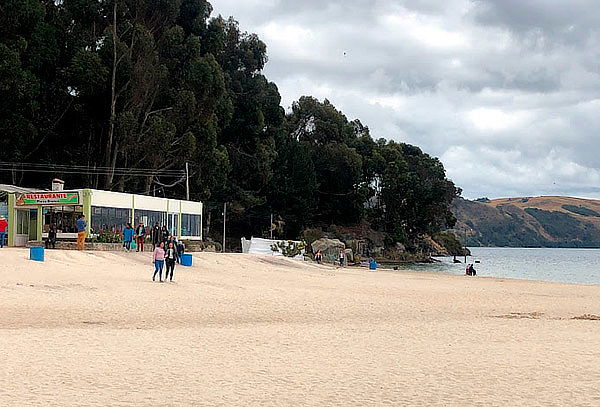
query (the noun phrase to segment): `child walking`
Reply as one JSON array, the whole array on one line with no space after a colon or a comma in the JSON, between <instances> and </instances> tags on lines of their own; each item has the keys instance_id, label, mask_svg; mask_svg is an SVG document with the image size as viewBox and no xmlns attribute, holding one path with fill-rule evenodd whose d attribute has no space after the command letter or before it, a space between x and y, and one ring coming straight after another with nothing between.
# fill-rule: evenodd
<instances>
[{"instance_id":1,"label":"child walking","mask_svg":"<svg viewBox=\"0 0 600 407\"><path fill-rule=\"evenodd\" d=\"M153 253L153 261L155 268L152 280L155 281L155 277L158 272L159 276L159 281L162 282L162 271L164 266L165 260L165 255L164 244L162 241L155 249Z\"/></svg>"}]
</instances>

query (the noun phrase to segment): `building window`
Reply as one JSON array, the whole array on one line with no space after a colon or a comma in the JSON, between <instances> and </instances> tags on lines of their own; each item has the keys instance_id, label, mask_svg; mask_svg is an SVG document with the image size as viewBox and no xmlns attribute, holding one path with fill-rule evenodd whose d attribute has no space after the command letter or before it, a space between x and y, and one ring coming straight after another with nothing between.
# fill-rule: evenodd
<instances>
[{"instance_id":1,"label":"building window","mask_svg":"<svg viewBox=\"0 0 600 407\"><path fill-rule=\"evenodd\" d=\"M201 219L202 219L201 215L182 214L182 219L181 236L192 236L197 237L201 236Z\"/></svg>"},{"instance_id":2,"label":"building window","mask_svg":"<svg viewBox=\"0 0 600 407\"><path fill-rule=\"evenodd\" d=\"M161 226L166 225L166 213L161 211L141 210L136 209L134 213L135 219L135 225L139 224L141 222L146 226L153 227L157 222Z\"/></svg>"},{"instance_id":3,"label":"building window","mask_svg":"<svg viewBox=\"0 0 600 407\"><path fill-rule=\"evenodd\" d=\"M113 208L92 206L91 213L92 211L91 224L92 232L97 234L104 232L121 233L127 223L131 222L131 209Z\"/></svg>"},{"instance_id":4,"label":"building window","mask_svg":"<svg viewBox=\"0 0 600 407\"><path fill-rule=\"evenodd\" d=\"M42 211L43 215L43 232L46 233L49 231L50 225L55 225L60 233L77 233L76 222L77 216L83 213L83 206L52 206L50 207L43 207Z\"/></svg>"}]
</instances>

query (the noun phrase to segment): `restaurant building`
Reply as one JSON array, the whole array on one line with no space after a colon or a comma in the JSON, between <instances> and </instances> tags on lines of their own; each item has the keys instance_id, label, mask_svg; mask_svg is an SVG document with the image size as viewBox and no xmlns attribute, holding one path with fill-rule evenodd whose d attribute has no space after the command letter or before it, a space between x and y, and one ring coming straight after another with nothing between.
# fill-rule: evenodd
<instances>
[{"instance_id":1,"label":"restaurant building","mask_svg":"<svg viewBox=\"0 0 600 407\"><path fill-rule=\"evenodd\" d=\"M103 232L120 233L128 222L135 226L141 222L147 227L155 224L166 225L170 233L182 239L195 240L202 240L203 206L201 202L188 201L90 189L42 191L5 186L0 186L0 190L4 191L4 207L9 225L8 246L26 246L29 241L40 241L47 238L50 225L54 224L57 228L57 239L62 240L74 240L77 236L75 222L79 214L85 215L88 224L87 237L97 236Z\"/></svg>"}]
</instances>

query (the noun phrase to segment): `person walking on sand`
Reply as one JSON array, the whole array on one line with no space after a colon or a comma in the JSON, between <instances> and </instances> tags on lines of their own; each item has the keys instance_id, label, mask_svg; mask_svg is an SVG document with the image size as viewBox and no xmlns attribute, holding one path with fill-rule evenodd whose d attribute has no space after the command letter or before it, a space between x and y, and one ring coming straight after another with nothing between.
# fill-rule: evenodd
<instances>
[{"instance_id":1,"label":"person walking on sand","mask_svg":"<svg viewBox=\"0 0 600 407\"><path fill-rule=\"evenodd\" d=\"M136 252L143 252L144 250L144 243L146 235L146 229L143 222L140 222L138 226L135 231L135 235L137 236L137 245Z\"/></svg>"},{"instance_id":2,"label":"person walking on sand","mask_svg":"<svg viewBox=\"0 0 600 407\"><path fill-rule=\"evenodd\" d=\"M161 242L153 251L153 262L155 269L152 279L154 282L157 272L159 275L159 281L162 282L162 273L165 261L165 256L164 243Z\"/></svg>"},{"instance_id":3,"label":"person walking on sand","mask_svg":"<svg viewBox=\"0 0 600 407\"><path fill-rule=\"evenodd\" d=\"M4 217L5 216L0 216L0 248L3 248L6 234L8 226L8 223Z\"/></svg>"},{"instance_id":4,"label":"person walking on sand","mask_svg":"<svg viewBox=\"0 0 600 407\"><path fill-rule=\"evenodd\" d=\"M83 214L79 214L76 221L77 235L77 250L81 250L80 251L84 250L85 245L86 233L87 223Z\"/></svg>"},{"instance_id":5,"label":"person walking on sand","mask_svg":"<svg viewBox=\"0 0 600 407\"><path fill-rule=\"evenodd\" d=\"M339 254L339 261L340 267L344 267L345 263L345 251L344 249L340 249Z\"/></svg>"},{"instance_id":6,"label":"person walking on sand","mask_svg":"<svg viewBox=\"0 0 600 407\"><path fill-rule=\"evenodd\" d=\"M318 250L315 255L315 259L316 263L320 265L322 262L322 254L321 250Z\"/></svg>"},{"instance_id":7,"label":"person walking on sand","mask_svg":"<svg viewBox=\"0 0 600 407\"><path fill-rule=\"evenodd\" d=\"M131 245L133 240L133 238L135 232L131 225L131 223L127 223L125 228L123 232L124 246L125 249L128 253L131 249Z\"/></svg>"},{"instance_id":8,"label":"person walking on sand","mask_svg":"<svg viewBox=\"0 0 600 407\"><path fill-rule=\"evenodd\" d=\"M165 255L166 271L165 278L166 282L168 277L172 283L176 259L177 259L177 250L174 245L173 241L170 241L166 250Z\"/></svg>"}]
</instances>

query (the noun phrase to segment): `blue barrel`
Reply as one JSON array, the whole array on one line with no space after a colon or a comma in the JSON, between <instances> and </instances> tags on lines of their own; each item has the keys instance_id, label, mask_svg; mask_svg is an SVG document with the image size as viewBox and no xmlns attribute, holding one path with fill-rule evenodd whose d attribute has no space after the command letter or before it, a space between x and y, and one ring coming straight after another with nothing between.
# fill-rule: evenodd
<instances>
[{"instance_id":1,"label":"blue barrel","mask_svg":"<svg viewBox=\"0 0 600 407\"><path fill-rule=\"evenodd\" d=\"M44 260L44 247L31 247L30 250L30 260L38 261L43 262Z\"/></svg>"},{"instance_id":2,"label":"blue barrel","mask_svg":"<svg viewBox=\"0 0 600 407\"><path fill-rule=\"evenodd\" d=\"M369 269L371 270L375 270L377 269L377 265L378 265L376 261L373 260L369 262Z\"/></svg>"},{"instance_id":3,"label":"blue barrel","mask_svg":"<svg viewBox=\"0 0 600 407\"><path fill-rule=\"evenodd\" d=\"M181 265L184 266L191 267L193 263L193 259L191 254L182 254L181 257Z\"/></svg>"}]
</instances>

